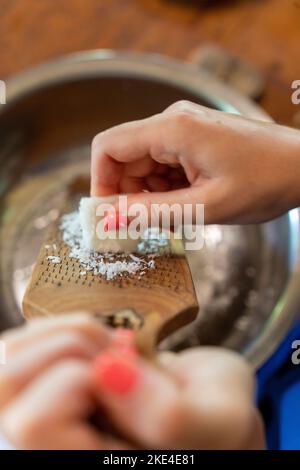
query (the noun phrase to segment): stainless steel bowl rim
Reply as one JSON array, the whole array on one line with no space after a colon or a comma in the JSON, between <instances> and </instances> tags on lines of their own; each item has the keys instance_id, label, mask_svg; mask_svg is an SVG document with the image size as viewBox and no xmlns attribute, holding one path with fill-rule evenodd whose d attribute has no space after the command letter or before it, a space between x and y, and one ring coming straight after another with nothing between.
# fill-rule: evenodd
<instances>
[{"instance_id":1,"label":"stainless steel bowl rim","mask_svg":"<svg viewBox=\"0 0 300 470\"><path fill-rule=\"evenodd\" d=\"M7 81L6 98L7 104L0 107L0 113L8 106L28 94L40 88L44 88L53 84L82 78L115 74L117 76L145 77L178 86L200 95L218 108L228 112L241 114L259 120L271 121L270 116L258 106L247 98L236 92L207 73L199 69L196 65L169 58L156 54L144 54L121 52L100 49L75 53L44 63L11 78ZM286 334L295 318L300 307L300 209L293 209L288 214L291 276L277 304L269 318L268 323L264 331L245 353L245 354L255 368L261 365L272 353Z\"/></svg>"}]
</instances>

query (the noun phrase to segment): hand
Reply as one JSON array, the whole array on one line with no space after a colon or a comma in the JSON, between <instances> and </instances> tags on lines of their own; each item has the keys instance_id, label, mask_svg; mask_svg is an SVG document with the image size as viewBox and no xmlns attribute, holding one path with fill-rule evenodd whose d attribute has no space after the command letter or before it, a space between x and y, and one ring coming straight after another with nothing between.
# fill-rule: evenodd
<instances>
[{"instance_id":1,"label":"hand","mask_svg":"<svg viewBox=\"0 0 300 470\"><path fill-rule=\"evenodd\" d=\"M215 348L201 348L176 355L163 353L159 356L161 365L157 367L137 355L132 338L120 337L120 333L107 330L89 315L77 314L48 319L35 320L28 325L4 334L1 339L6 343L8 363L0 369L0 429L13 445L20 449L127 449L135 447L154 448L259 448L263 446L263 433L260 418L252 403L253 378L245 362L235 354ZM113 420L121 435L128 436L128 442L121 438L114 438L92 425L89 418L97 410L104 411Z\"/></svg>"},{"instance_id":2,"label":"hand","mask_svg":"<svg viewBox=\"0 0 300 470\"><path fill-rule=\"evenodd\" d=\"M99 406L98 393L94 385L91 362L101 351L112 343L112 334L89 315L83 314L76 314L56 318L35 320L24 326L6 333L0 338L6 343L7 364L0 366L0 430L17 449L127 449L131 447L126 442L112 438L93 427L89 421L90 414Z\"/></svg>"},{"instance_id":3,"label":"hand","mask_svg":"<svg viewBox=\"0 0 300 470\"><path fill-rule=\"evenodd\" d=\"M300 205L300 135L298 131L267 122L260 122L210 109L188 102L178 102L162 113L146 119L121 125L100 133L94 138L92 146L91 195L99 196L123 193L129 193L128 204L138 202L143 203L149 208L152 203L161 204L205 203L205 223L249 223L265 221L281 214L293 207Z\"/></svg>"},{"instance_id":4,"label":"hand","mask_svg":"<svg viewBox=\"0 0 300 470\"><path fill-rule=\"evenodd\" d=\"M159 356L160 363L159 367L131 354L104 353L97 359L95 380L101 393L101 401L119 428L144 448L179 449L260 449L264 447L264 435L261 419L253 404L254 380L249 367L244 360L234 353L216 348L198 348L178 354L164 353Z\"/></svg>"}]
</instances>

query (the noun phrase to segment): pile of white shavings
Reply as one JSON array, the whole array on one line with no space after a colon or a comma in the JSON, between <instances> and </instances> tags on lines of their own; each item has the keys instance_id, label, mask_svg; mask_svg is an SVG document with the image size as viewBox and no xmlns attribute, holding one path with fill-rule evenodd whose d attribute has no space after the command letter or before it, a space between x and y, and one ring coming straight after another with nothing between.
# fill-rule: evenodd
<instances>
[{"instance_id":1,"label":"pile of white shavings","mask_svg":"<svg viewBox=\"0 0 300 470\"><path fill-rule=\"evenodd\" d=\"M152 255L148 255L146 259L132 254L99 253L91 251L84 246L83 242L82 231L79 219L79 212L77 211L64 215L61 219L60 229L62 233L63 240L70 248L70 253L68 257L78 259L83 269L80 273L80 276L86 276L88 271L93 271L93 274L102 276L109 280L126 275L130 275L138 273L139 276L144 275L147 269L151 269L155 268L155 262Z\"/></svg>"}]
</instances>

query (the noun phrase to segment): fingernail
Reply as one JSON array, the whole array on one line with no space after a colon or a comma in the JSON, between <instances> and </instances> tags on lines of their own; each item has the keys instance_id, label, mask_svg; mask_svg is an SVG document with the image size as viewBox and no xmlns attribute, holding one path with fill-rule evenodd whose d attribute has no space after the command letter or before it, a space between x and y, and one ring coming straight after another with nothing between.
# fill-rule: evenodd
<instances>
[{"instance_id":1,"label":"fingernail","mask_svg":"<svg viewBox=\"0 0 300 470\"><path fill-rule=\"evenodd\" d=\"M108 231L117 230L128 227L128 219L126 215L118 211L114 211L107 214L104 219L104 231Z\"/></svg>"},{"instance_id":2,"label":"fingernail","mask_svg":"<svg viewBox=\"0 0 300 470\"><path fill-rule=\"evenodd\" d=\"M139 376L139 371L133 364L121 358L116 354L107 352L97 357L94 364L95 375L97 383L99 384L100 388L119 396L125 396L131 393L135 388L138 382Z\"/></svg>"},{"instance_id":3,"label":"fingernail","mask_svg":"<svg viewBox=\"0 0 300 470\"><path fill-rule=\"evenodd\" d=\"M114 334L112 341L112 347L117 349L121 353L127 355L125 356L136 357L138 354L138 352L134 342L135 333L131 330L121 328L117 328Z\"/></svg>"}]
</instances>

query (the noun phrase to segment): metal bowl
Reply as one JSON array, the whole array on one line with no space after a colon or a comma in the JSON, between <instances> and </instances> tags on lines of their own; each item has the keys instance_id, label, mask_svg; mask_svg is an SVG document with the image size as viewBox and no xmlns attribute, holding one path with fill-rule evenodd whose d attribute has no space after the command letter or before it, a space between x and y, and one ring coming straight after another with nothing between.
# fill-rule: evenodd
<instances>
[{"instance_id":1,"label":"metal bowl","mask_svg":"<svg viewBox=\"0 0 300 470\"><path fill-rule=\"evenodd\" d=\"M33 69L11 80L7 85L7 104L0 107L0 137L1 245L0 249L1 329L22 322L20 306L25 287L47 226L58 217L61 201L72 178L89 172L89 148L92 137L102 129L125 121L142 118L158 112L177 100L186 99L228 112L238 113L258 119L269 120L268 116L257 106L191 65L156 56L126 54L109 51L91 51L68 56ZM215 344L225 346L241 352L256 366L260 365L272 352L293 321L300 304L299 281L299 212L295 209L283 217L266 224L253 226L211 226L206 228L206 247L191 258L190 263L201 308L196 322L172 336L164 346L176 349L199 344Z\"/></svg>"}]
</instances>

